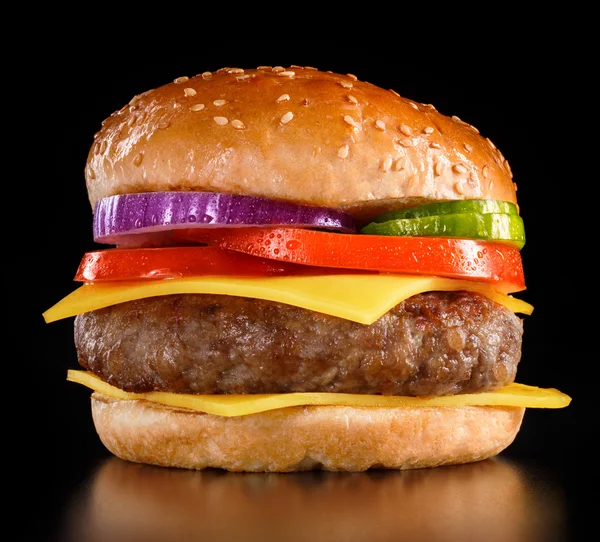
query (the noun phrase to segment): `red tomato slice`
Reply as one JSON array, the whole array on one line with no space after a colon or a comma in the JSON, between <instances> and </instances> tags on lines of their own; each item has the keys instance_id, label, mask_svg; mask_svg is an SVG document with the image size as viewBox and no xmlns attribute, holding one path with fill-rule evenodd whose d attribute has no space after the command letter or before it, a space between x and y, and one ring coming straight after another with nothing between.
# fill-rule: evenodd
<instances>
[{"instance_id":1,"label":"red tomato slice","mask_svg":"<svg viewBox=\"0 0 600 542\"><path fill-rule=\"evenodd\" d=\"M521 256L517 247L505 243L458 238L387 236L336 233L294 228L230 228L226 229L184 230L177 232L178 241L201 242L227 249L274 260L306 265L377 271L383 272L433 275L494 283L497 289L505 293L517 292L526 289Z\"/></svg>"},{"instance_id":2,"label":"red tomato slice","mask_svg":"<svg viewBox=\"0 0 600 542\"><path fill-rule=\"evenodd\" d=\"M201 275L258 276L330 274L341 273L340 269L326 269L267 259L209 246L184 246L176 247L123 249L117 248L89 252L84 255L75 276L74 281L88 282L151 279L178 278Z\"/></svg>"}]
</instances>

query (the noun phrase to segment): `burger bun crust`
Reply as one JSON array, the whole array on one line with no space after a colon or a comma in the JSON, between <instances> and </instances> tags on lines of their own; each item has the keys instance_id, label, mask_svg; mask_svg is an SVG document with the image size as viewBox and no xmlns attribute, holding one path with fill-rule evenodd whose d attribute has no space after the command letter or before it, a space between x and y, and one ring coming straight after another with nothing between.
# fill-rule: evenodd
<instances>
[{"instance_id":1,"label":"burger bun crust","mask_svg":"<svg viewBox=\"0 0 600 542\"><path fill-rule=\"evenodd\" d=\"M171 407L141 400L119 400L94 391L91 398L93 419L100 439L109 451L119 458L133 462L198 470L210 467L239 472L291 472L316 469L356 472L372 468L411 469L474 462L496 455L512 443L521 426L525 408L482 406L405 408L318 406L293 407L236 417L225 417Z\"/></svg>"},{"instance_id":2,"label":"burger bun crust","mask_svg":"<svg viewBox=\"0 0 600 542\"><path fill-rule=\"evenodd\" d=\"M101 198L118 194L161 191L210 191L250 195L344 209L359 218L367 218L388 210L438 200L475 199L497 199L516 203L516 190L508 162L490 140L480 135L477 129L455 116L446 116L433 107L399 96L396 92L359 80L354 76L298 67L257 69L228 68L180 79L133 97L129 103L105 120L91 147L85 169L88 194L92 207Z\"/></svg>"}]
</instances>

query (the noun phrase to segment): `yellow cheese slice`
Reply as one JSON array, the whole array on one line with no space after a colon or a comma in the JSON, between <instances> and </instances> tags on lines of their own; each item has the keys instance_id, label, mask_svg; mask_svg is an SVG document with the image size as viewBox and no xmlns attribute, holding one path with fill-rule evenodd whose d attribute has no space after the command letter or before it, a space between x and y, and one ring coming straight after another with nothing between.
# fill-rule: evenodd
<instances>
[{"instance_id":1,"label":"yellow cheese slice","mask_svg":"<svg viewBox=\"0 0 600 542\"><path fill-rule=\"evenodd\" d=\"M273 301L300 307L365 324L371 324L400 302L419 293L436 290L445 291L468 290L480 293L518 313L531 314L534 308L524 301L496 291L490 285L473 281L437 277L383 274L379 275L341 274L343 275L263 277L202 276L189 278L139 281L126 281L84 284L43 313L46 323L120 303L148 297L187 293L232 295Z\"/></svg>"},{"instance_id":2,"label":"yellow cheese slice","mask_svg":"<svg viewBox=\"0 0 600 542\"><path fill-rule=\"evenodd\" d=\"M454 406L508 406L532 408L565 408L571 401L570 397L553 388L541 388L515 383L491 392L436 397L427 399L412 397L349 394L339 393L301 393L246 395L198 395L161 392L133 393L121 390L103 381L91 372L68 370L67 380L79 383L105 395L123 400L145 400L173 407L189 409L222 416L240 416L295 406L316 405L329 405L363 407L431 407Z\"/></svg>"}]
</instances>

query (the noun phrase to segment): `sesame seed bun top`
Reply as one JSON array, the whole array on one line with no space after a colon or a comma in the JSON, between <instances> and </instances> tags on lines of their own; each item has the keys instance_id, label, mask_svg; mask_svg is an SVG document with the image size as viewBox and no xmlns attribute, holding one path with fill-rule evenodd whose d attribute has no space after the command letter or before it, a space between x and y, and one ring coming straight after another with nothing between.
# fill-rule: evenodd
<instances>
[{"instance_id":1,"label":"sesame seed bun top","mask_svg":"<svg viewBox=\"0 0 600 542\"><path fill-rule=\"evenodd\" d=\"M498 199L516 203L516 190L508 163L490 140L480 135L477 129L455 117L444 116L433 107L400 96L396 93L359 80L352 74L343 75L295 66L251 69L227 68L182 78L134 97L128 104L105 120L90 150L84 174L92 207L99 199L116 194L168 190L197 190L245 194L341 208L365 219L383 211L433 200L478 199Z\"/></svg>"}]
</instances>

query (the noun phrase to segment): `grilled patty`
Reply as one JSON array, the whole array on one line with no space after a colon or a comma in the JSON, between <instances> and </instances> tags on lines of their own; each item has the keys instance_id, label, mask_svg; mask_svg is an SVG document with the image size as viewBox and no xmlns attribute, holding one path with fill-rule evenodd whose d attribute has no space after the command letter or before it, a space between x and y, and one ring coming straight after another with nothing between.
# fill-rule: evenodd
<instances>
[{"instance_id":1,"label":"grilled patty","mask_svg":"<svg viewBox=\"0 0 600 542\"><path fill-rule=\"evenodd\" d=\"M522 322L513 312L480 294L469 292L432 292L416 295L399 304L370 326L275 302L233 296L194 294L162 296L127 302L77 316L75 320L75 343L80 364L114 386L130 392L162 391L196 394L314 392L335 392L394 395L429 396L486 391L513 382L521 354Z\"/></svg>"}]
</instances>

